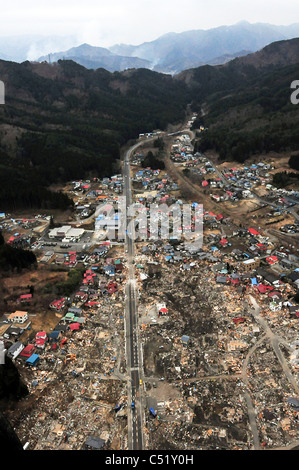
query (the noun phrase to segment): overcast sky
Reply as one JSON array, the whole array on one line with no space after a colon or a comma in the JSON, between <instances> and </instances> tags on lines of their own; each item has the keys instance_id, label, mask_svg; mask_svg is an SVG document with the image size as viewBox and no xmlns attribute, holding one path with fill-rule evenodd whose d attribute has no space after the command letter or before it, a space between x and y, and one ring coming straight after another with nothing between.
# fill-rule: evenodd
<instances>
[{"instance_id":1,"label":"overcast sky","mask_svg":"<svg viewBox=\"0 0 299 470\"><path fill-rule=\"evenodd\" d=\"M76 35L78 44L84 42L105 47L118 43L137 44L155 39L168 32L181 32L193 29L207 29L223 25L230 25L242 20L246 20L252 23L263 22L281 25L286 25L299 22L299 0L155 0L36 0L12 0L6 1L0 0L1 9L0 20L0 36L7 36L21 34L62 35Z\"/></svg>"}]
</instances>

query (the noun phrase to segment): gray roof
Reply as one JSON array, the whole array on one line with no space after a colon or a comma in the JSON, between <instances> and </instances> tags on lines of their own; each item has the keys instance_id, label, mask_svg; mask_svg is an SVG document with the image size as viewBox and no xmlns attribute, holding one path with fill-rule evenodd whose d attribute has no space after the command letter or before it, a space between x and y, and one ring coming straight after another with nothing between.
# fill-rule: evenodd
<instances>
[{"instance_id":1,"label":"gray roof","mask_svg":"<svg viewBox=\"0 0 299 470\"><path fill-rule=\"evenodd\" d=\"M299 410L299 400L296 398L291 397L287 399L288 403L288 404L295 408L297 410Z\"/></svg>"},{"instance_id":2,"label":"gray roof","mask_svg":"<svg viewBox=\"0 0 299 470\"><path fill-rule=\"evenodd\" d=\"M85 447L88 447L87 446L97 450L101 450L105 443L105 440L102 439L97 437L91 436L89 436L86 440L84 444Z\"/></svg>"}]
</instances>

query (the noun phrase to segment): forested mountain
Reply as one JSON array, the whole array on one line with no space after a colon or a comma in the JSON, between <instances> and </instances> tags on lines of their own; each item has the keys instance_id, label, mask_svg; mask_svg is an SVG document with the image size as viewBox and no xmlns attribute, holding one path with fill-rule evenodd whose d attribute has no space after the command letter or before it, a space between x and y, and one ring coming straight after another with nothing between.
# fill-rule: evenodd
<instances>
[{"instance_id":1,"label":"forested mountain","mask_svg":"<svg viewBox=\"0 0 299 470\"><path fill-rule=\"evenodd\" d=\"M56 64L33 64L29 62L18 64L10 62L0 61L0 78L6 83L6 104L0 107L0 206L2 210L24 207L65 208L71 203L65 195L48 191L47 187L52 184L83 177L87 175L101 176L110 175L114 168L114 164L120 155L120 146L130 139L136 138L139 133L165 127L169 123L179 121L184 117L187 100L186 85L174 81L168 76L141 69L112 74L103 69L89 70L71 61L60 61Z\"/></svg>"},{"instance_id":2,"label":"forested mountain","mask_svg":"<svg viewBox=\"0 0 299 470\"><path fill-rule=\"evenodd\" d=\"M147 60L152 62L153 70L166 73L176 74L184 70L201 66L206 64L210 65L214 65L226 62L225 57L228 55L233 56L241 56L246 51L256 52L272 42L299 37L299 24L287 26L278 26L261 23L251 24L245 21L242 21L234 25L228 26L222 26L207 30L195 30L178 33L169 33L158 38L158 39L135 46L125 45L116 45L109 49L119 55L132 56Z\"/></svg>"},{"instance_id":3,"label":"forested mountain","mask_svg":"<svg viewBox=\"0 0 299 470\"><path fill-rule=\"evenodd\" d=\"M290 83L299 78L299 39L274 43L257 53L236 59L222 66L205 66L183 72L175 77L142 69L111 73L103 69L88 70L72 61L60 61L55 64L25 62L21 64L0 61L0 78L6 83L6 104L0 107L0 210L32 207L65 209L72 203L64 194L48 191L51 184L89 176L102 176L111 174L120 155L120 147L140 133L166 128L167 124L184 120L187 104L191 103L194 111L205 111L205 116L195 124L203 123L209 128L201 142L201 149L215 148L223 158L232 158L243 161L251 154L283 149L299 150L299 123L297 107L290 103Z\"/></svg>"},{"instance_id":4,"label":"forested mountain","mask_svg":"<svg viewBox=\"0 0 299 470\"><path fill-rule=\"evenodd\" d=\"M259 52L245 57L236 59L223 66L213 67L207 66L184 72L176 78L185 82L193 92L193 107L200 112L204 111L205 115L199 119L194 125L204 124L208 129L202 137L199 149L203 151L214 148L218 151L222 159L230 159L244 161L251 155L265 153L272 151L293 151L299 149L299 122L298 107L291 104L291 83L299 78L299 39L289 40L271 44Z\"/></svg>"},{"instance_id":5,"label":"forested mountain","mask_svg":"<svg viewBox=\"0 0 299 470\"><path fill-rule=\"evenodd\" d=\"M75 47L63 52L52 53L39 58L38 62L46 61L52 63L56 62L59 60L72 60L81 65L89 69L94 69L103 68L110 72L121 71L131 68L151 68L151 62L137 57L132 57L120 56L111 52L108 49L100 47L96 47L86 44L82 44L81 46Z\"/></svg>"}]
</instances>

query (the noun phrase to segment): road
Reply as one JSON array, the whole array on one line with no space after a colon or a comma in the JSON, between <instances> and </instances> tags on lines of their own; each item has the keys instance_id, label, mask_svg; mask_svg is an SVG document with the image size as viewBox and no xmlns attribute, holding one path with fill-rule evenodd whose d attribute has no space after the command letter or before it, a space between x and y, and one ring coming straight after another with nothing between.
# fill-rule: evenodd
<instances>
[{"instance_id":1,"label":"road","mask_svg":"<svg viewBox=\"0 0 299 470\"><path fill-rule=\"evenodd\" d=\"M124 178L124 195L126 198L126 207L127 211L126 218L126 225L127 229L125 243L128 271L128 279L126 289L126 312L125 316L126 328L126 346L127 364L129 376L128 407L128 446L129 450L142 450L143 446L143 420L142 385L139 383L143 376L143 370L142 357L140 349L137 298L137 292L134 262L135 252L134 222L132 217L128 215L128 209L132 202L132 193L130 173L130 158L134 151L145 142L141 141L128 150L125 155L123 172ZM132 401L135 405L134 410L131 405ZM147 138L147 142L153 140Z\"/></svg>"},{"instance_id":2,"label":"road","mask_svg":"<svg viewBox=\"0 0 299 470\"><path fill-rule=\"evenodd\" d=\"M269 326L265 318L261 316L260 312L260 308L253 296L250 295L249 298L254 308L250 310L256 321L260 324L264 331L267 337L270 341L271 345L276 356L286 377L294 391L296 395L299 395L299 385L290 370L286 360L280 348L280 344L286 345L285 339L279 336L275 335Z\"/></svg>"}]
</instances>

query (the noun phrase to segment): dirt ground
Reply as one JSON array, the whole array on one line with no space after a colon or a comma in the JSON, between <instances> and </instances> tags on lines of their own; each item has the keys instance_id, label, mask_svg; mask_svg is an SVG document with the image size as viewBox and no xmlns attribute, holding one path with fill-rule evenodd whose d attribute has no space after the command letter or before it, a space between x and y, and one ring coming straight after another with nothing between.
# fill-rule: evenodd
<instances>
[{"instance_id":1,"label":"dirt ground","mask_svg":"<svg viewBox=\"0 0 299 470\"><path fill-rule=\"evenodd\" d=\"M60 316L49 309L49 303L54 300L54 294L44 292L45 286L55 285L57 283L65 281L67 276L67 272L51 272L45 265L37 270L31 270L18 274L13 274L9 277L1 278L2 285L0 292L2 296L0 315L4 314L8 315L17 310L26 311L30 311L29 319L31 326L30 330L26 330L22 336L22 340L26 341L30 335L35 332L43 330L50 331L55 327L59 320ZM30 304L21 304L16 301L19 296L25 293L29 293L28 286L33 286L34 290L33 299Z\"/></svg>"}]
</instances>

